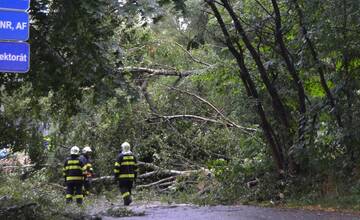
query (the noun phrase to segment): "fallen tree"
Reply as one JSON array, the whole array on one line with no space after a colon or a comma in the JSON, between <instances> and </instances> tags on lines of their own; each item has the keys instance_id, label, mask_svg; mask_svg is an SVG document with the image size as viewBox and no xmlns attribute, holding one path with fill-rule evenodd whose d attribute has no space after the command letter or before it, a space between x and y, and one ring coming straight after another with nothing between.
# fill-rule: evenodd
<instances>
[{"instance_id":1,"label":"fallen tree","mask_svg":"<svg viewBox=\"0 0 360 220\"><path fill-rule=\"evenodd\" d=\"M137 176L137 179L141 181L138 181L147 184L137 185L137 189L154 188L165 189L174 185L179 177L189 177L194 174L198 174L203 173L206 175L211 175L211 173L208 169L202 168L194 170L181 170L167 169L163 168L151 163L138 162L138 166L146 172ZM91 181L95 188L110 188L115 182L114 176L100 176L102 177L93 178ZM9 168L19 170L25 170L30 169L30 171L35 170L35 165L29 164L30 165L16 166L4 166L0 168ZM49 185L56 188L63 190L65 189L65 187L56 183L50 183Z\"/></svg>"},{"instance_id":2,"label":"fallen tree","mask_svg":"<svg viewBox=\"0 0 360 220\"><path fill-rule=\"evenodd\" d=\"M150 183L145 184L141 185L137 185L137 188L141 189L150 188L167 188L172 186L175 184L178 177L188 177L192 175L192 174L196 174L203 173L207 175L211 175L211 173L208 169L202 168L195 170L186 170L182 171L178 170L166 169L160 167L152 163L138 162L138 166L146 170L152 170L139 175L137 178L142 181L146 181L146 179L150 179ZM113 176L101 176L103 177L94 178L92 181L93 184L106 184L104 185L112 184L115 180Z\"/></svg>"},{"instance_id":3,"label":"fallen tree","mask_svg":"<svg viewBox=\"0 0 360 220\"><path fill-rule=\"evenodd\" d=\"M158 187L169 186L174 184L176 180L176 176L171 176L166 178L165 178L155 182L153 182L149 184L141 185L140 185L136 187L140 189L147 188L156 187L156 186Z\"/></svg>"}]
</instances>

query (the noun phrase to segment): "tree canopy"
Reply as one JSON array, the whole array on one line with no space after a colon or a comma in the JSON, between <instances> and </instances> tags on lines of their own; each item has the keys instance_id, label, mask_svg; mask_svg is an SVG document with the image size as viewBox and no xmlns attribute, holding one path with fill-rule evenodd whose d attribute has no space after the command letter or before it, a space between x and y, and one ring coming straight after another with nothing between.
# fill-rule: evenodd
<instances>
[{"instance_id":1,"label":"tree canopy","mask_svg":"<svg viewBox=\"0 0 360 220\"><path fill-rule=\"evenodd\" d=\"M231 181L229 192L237 191L236 187L256 178L270 180L276 190L278 178L293 186L302 181L310 182L308 189L331 176L340 180L344 177L357 178L360 150L360 78L359 27L360 1L315 0L311 1L295 0L249 0L125 1L106 0L86 1L32 0L31 5L31 71L26 74L2 73L0 77L1 88L0 93L0 147L11 147L16 151L27 150L34 163L60 163L72 145L91 145L95 150L95 165L99 173L107 176L112 170L109 158L115 158L123 141L129 141L142 161L180 170L207 167L215 171L220 182ZM339 184L348 184L339 180Z\"/></svg>"}]
</instances>

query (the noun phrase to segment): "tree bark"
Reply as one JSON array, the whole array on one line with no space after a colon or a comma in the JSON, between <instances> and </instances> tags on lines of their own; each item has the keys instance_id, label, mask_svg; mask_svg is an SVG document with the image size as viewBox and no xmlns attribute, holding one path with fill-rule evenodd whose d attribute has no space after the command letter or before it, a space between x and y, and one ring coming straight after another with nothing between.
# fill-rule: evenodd
<instances>
[{"instance_id":1,"label":"tree bark","mask_svg":"<svg viewBox=\"0 0 360 220\"><path fill-rule=\"evenodd\" d=\"M305 18L303 12L298 2L298 0L292 0L294 6L298 17L300 28L301 28L301 32L310 51L312 57L317 67L318 72L320 79L320 83L330 103L330 106L334 109L334 113L337 123L339 127L343 127L341 116L338 110L336 105L336 101L332 94L328 85L327 84L325 77L325 72L324 67L321 62L319 58L317 50L315 45L309 37L307 27L306 29Z\"/></svg>"},{"instance_id":2,"label":"tree bark","mask_svg":"<svg viewBox=\"0 0 360 220\"><path fill-rule=\"evenodd\" d=\"M305 97L306 97L304 88L298 73L296 69L293 61L290 55L290 53L285 44L283 37L282 29L281 14L276 0L271 0L273 7L275 15L275 36L276 42L280 49L280 54L283 58L286 64L288 70L292 78L297 90L298 95L299 109L298 109L301 115L299 121L298 133L299 141L303 143L305 142L304 136L306 123L306 108Z\"/></svg>"},{"instance_id":3,"label":"tree bark","mask_svg":"<svg viewBox=\"0 0 360 220\"><path fill-rule=\"evenodd\" d=\"M243 57L243 53L241 49L237 50L234 46L229 33L223 20L218 10L213 1L209 0L207 2L211 8L220 26L226 40L226 44L236 60L240 70L240 76L245 86L245 88L249 97L253 97L257 100L256 107L261 123L260 123L266 139L268 143L271 150L273 159L276 165L279 173L284 169L284 158L282 154L282 149L278 142L272 127L268 121L262 105L259 98L255 84L251 78L250 74L245 64Z\"/></svg>"},{"instance_id":4,"label":"tree bark","mask_svg":"<svg viewBox=\"0 0 360 220\"><path fill-rule=\"evenodd\" d=\"M257 66L261 78L267 89L269 93L272 98L272 102L274 110L280 119L284 126L288 131L287 133L290 134L290 122L288 114L282 101L275 87L271 83L269 79L268 74L264 66L259 53L256 50L250 41L241 23L233 9L228 0L221 0L224 7L232 18L235 28L241 37L245 45L249 51Z\"/></svg>"}]
</instances>

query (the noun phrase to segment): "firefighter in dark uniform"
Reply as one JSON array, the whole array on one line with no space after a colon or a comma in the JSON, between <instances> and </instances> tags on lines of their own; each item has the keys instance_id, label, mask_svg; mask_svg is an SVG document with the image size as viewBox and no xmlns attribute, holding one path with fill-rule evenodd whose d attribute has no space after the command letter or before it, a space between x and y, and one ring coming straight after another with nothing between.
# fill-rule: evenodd
<instances>
[{"instance_id":1,"label":"firefighter in dark uniform","mask_svg":"<svg viewBox=\"0 0 360 220\"><path fill-rule=\"evenodd\" d=\"M120 191L122 195L124 201L124 205L127 206L132 202L131 195L131 190L133 186L133 184L137 176L137 163L136 159L134 155L131 151L130 149L130 145L128 142L124 142L121 146L122 150L120 154L119 154L115 163L114 173L116 181L117 180L118 180Z\"/></svg>"},{"instance_id":2,"label":"firefighter in dark uniform","mask_svg":"<svg viewBox=\"0 0 360 220\"><path fill-rule=\"evenodd\" d=\"M92 151L90 147L89 146L85 146L82 151L82 155L79 157L81 161L83 164L83 168L85 176L84 183L84 188L83 192L84 196L85 196L89 195L91 186L91 179L94 175L93 169L90 158L90 155Z\"/></svg>"},{"instance_id":3,"label":"firefighter in dark uniform","mask_svg":"<svg viewBox=\"0 0 360 220\"><path fill-rule=\"evenodd\" d=\"M73 198L75 198L78 204L82 204L83 200L83 195L82 190L84 178L83 164L80 160L79 158L80 150L77 146L73 146L70 151L70 157L66 159L64 164L63 173L65 179L66 185L66 202L68 203L72 202Z\"/></svg>"}]
</instances>

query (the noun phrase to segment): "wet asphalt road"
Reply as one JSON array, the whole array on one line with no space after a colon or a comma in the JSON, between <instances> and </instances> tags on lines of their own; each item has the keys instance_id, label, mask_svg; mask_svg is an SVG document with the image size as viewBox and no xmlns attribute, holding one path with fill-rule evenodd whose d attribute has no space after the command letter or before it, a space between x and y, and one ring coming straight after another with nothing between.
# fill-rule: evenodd
<instances>
[{"instance_id":1,"label":"wet asphalt road","mask_svg":"<svg viewBox=\"0 0 360 220\"><path fill-rule=\"evenodd\" d=\"M118 219L127 220L353 220L360 219L360 216L346 214L315 211L291 210L286 210L270 208L264 208L249 206L201 206L201 207L190 205L159 205L149 204L129 207L136 212L144 212L145 216L116 218L112 217L103 217L104 220L114 220Z\"/></svg>"}]
</instances>

